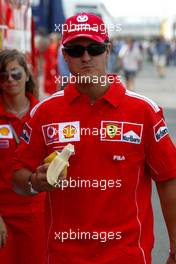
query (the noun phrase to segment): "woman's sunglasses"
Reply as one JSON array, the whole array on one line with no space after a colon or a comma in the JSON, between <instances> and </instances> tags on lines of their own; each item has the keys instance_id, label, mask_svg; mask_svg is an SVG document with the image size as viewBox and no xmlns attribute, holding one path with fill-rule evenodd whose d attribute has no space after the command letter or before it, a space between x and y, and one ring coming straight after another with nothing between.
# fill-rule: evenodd
<instances>
[{"instance_id":1,"label":"woman's sunglasses","mask_svg":"<svg viewBox=\"0 0 176 264\"><path fill-rule=\"evenodd\" d=\"M0 75L0 82L6 82L8 81L10 76L15 80L18 81L22 79L22 71L20 70L13 70L9 72L1 72Z\"/></svg>"},{"instance_id":2,"label":"woman's sunglasses","mask_svg":"<svg viewBox=\"0 0 176 264\"><path fill-rule=\"evenodd\" d=\"M78 58L82 56L83 56L84 53L87 49L88 54L91 56L97 56L104 53L107 47L107 44L103 43L104 44L91 44L85 47L86 46L78 45L74 45L64 46L64 49L67 54L72 57Z\"/></svg>"}]
</instances>

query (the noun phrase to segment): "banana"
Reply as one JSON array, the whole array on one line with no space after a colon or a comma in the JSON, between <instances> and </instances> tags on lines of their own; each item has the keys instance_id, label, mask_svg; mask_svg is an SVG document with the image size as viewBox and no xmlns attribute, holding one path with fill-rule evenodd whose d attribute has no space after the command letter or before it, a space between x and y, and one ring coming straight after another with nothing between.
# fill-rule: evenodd
<instances>
[{"instance_id":1,"label":"banana","mask_svg":"<svg viewBox=\"0 0 176 264\"><path fill-rule=\"evenodd\" d=\"M44 159L44 163L50 163L56 156L60 154L58 151L55 151L53 152L48 156Z\"/></svg>"},{"instance_id":2,"label":"banana","mask_svg":"<svg viewBox=\"0 0 176 264\"><path fill-rule=\"evenodd\" d=\"M45 162L49 163L49 165L47 171L47 175L46 175L48 183L51 185L56 187L58 185L59 179L59 178L61 175L65 177L67 176L67 167L69 166L69 162L68 161L70 156L74 154L74 146L71 144L67 144L69 145L65 146L61 153L60 153L56 151L50 154L44 161Z\"/></svg>"},{"instance_id":3,"label":"banana","mask_svg":"<svg viewBox=\"0 0 176 264\"><path fill-rule=\"evenodd\" d=\"M52 161L55 157L60 155L60 152L56 151L53 152L48 156L44 159L44 163L51 163ZM62 173L65 178L67 177L67 166L65 166L63 172Z\"/></svg>"}]
</instances>

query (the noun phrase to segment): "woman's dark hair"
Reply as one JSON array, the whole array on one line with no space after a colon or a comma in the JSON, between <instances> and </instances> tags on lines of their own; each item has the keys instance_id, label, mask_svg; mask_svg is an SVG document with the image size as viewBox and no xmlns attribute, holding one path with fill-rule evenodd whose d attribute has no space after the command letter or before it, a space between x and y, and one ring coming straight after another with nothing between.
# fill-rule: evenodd
<instances>
[{"instance_id":1,"label":"woman's dark hair","mask_svg":"<svg viewBox=\"0 0 176 264\"><path fill-rule=\"evenodd\" d=\"M15 49L3 49L5 50L0 50L0 72L2 72L6 71L7 64L10 62L15 60L18 61L19 65L22 66L26 74L29 78L30 79L26 82L26 86L25 88L26 92L29 92L35 96L38 97L38 94L37 87L33 78L32 74L29 69L27 64L26 59L23 53Z\"/></svg>"}]
</instances>

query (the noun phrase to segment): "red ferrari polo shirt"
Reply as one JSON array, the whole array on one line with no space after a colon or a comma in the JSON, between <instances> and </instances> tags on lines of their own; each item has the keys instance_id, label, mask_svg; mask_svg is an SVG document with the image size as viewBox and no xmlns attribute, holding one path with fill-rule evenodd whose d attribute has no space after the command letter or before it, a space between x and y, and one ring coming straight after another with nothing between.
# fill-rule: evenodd
<instances>
[{"instance_id":1,"label":"red ferrari polo shirt","mask_svg":"<svg viewBox=\"0 0 176 264\"><path fill-rule=\"evenodd\" d=\"M21 134L24 123L29 119L30 116L28 112L21 120L11 113L6 112L1 95L0 98L0 215L7 215L29 213L29 206L33 202L35 202L36 207L31 210L38 210L41 206L41 202L44 203L44 198L43 194L35 197L31 197L23 196L16 194L12 189L12 159L14 155L15 151L17 147L17 141ZM38 103L37 99L30 94L27 95L30 101L30 105L31 109ZM39 202L39 206L37 206L37 202Z\"/></svg>"},{"instance_id":2,"label":"red ferrari polo shirt","mask_svg":"<svg viewBox=\"0 0 176 264\"><path fill-rule=\"evenodd\" d=\"M88 98L77 91L73 84L69 84L64 91L58 92L35 107L31 113L31 119L26 125L23 131L23 139L16 154L15 169L26 167L33 171L39 166L47 155L56 150L61 151L69 142L75 146L75 154L70 159L70 165L68 169L67 186L48 193L47 216L49 232L48 237L48 263L72 263L82 264L94 263L103 264L107 263L130 264L151 264L151 258L150 254L153 244L153 218L151 204L151 174L155 181L162 181L176 178L176 150L168 134L168 130L159 107L152 101L135 93L126 91L122 85L114 82L103 96L91 105Z\"/></svg>"}]
</instances>

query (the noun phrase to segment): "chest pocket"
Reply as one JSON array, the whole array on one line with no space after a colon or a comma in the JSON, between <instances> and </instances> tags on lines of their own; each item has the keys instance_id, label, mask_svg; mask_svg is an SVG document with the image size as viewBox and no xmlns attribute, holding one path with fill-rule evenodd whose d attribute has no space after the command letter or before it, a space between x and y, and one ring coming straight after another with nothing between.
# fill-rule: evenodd
<instances>
[{"instance_id":1,"label":"chest pocket","mask_svg":"<svg viewBox=\"0 0 176 264\"><path fill-rule=\"evenodd\" d=\"M127 179L129 177L133 177L137 172L139 167L144 166L145 159L143 146L138 144L132 144L124 142L115 142L107 141L101 142L101 141L96 143L96 157L100 156L101 166L110 168L109 171L112 170L122 177Z\"/></svg>"}]
</instances>

